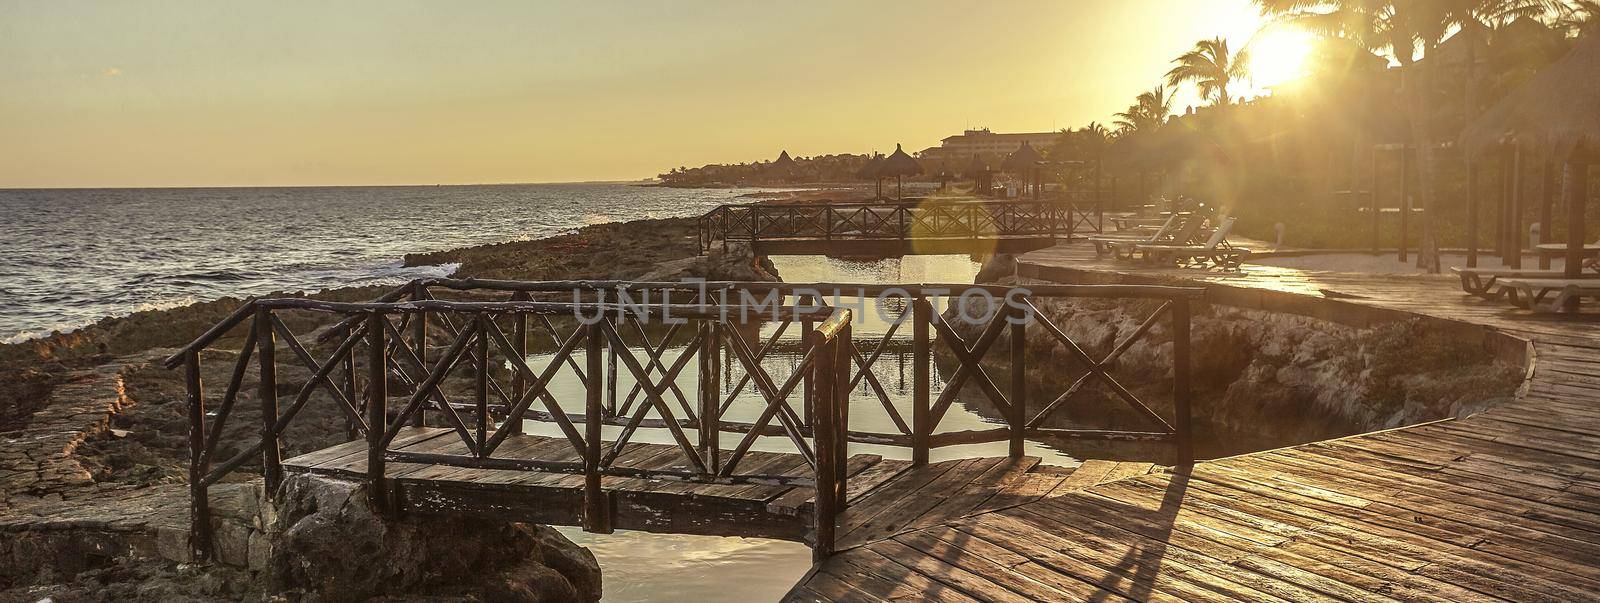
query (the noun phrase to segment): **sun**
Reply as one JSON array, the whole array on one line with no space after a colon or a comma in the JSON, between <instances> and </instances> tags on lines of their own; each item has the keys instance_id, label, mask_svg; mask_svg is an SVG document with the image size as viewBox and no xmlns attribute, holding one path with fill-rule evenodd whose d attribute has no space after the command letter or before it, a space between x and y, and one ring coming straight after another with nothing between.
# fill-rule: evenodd
<instances>
[{"instance_id":1,"label":"sun","mask_svg":"<svg viewBox=\"0 0 1600 603\"><path fill-rule=\"evenodd\" d=\"M1314 44L1314 35L1301 31L1274 28L1263 30L1253 37L1247 45L1249 75L1252 92L1257 95L1265 93L1276 86L1298 79L1303 76Z\"/></svg>"}]
</instances>

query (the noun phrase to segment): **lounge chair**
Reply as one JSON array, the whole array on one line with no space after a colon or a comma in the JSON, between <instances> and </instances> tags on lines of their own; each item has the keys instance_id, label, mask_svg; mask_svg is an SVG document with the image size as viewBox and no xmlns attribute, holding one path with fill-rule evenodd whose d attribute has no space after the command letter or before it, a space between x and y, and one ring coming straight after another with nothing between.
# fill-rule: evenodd
<instances>
[{"instance_id":1,"label":"lounge chair","mask_svg":"<svg viewBox=\"0 0 1600 603\"><path fill-rule=\"evenodd\" d=\"M1108 245L1124 244L1151 243L1160 242L1170 235L1177 225L1179 220L1178 215L1172 215L1167 218L1163 224L1153 232L1145 233L1119 233L1092 236L1087 239L1094 244L1097 256L1106 254Z\"/></svg>"},{"instance_id":2,"label":"lounge chair","mask_svg":"<svg viewBox=\"0 0 1600 603\"><path fill-rule=\"evenodd\" d=\"M1502 279L1499 284L1506 292L1508 300L1518 307L1539 312L1559 312L1564 310L1568 302L1586 297L1600 300L1600 279Z\"/></svg>"},{"instance_id":3,"label":"lounge chair","mask_svg":"<svg viewBox=\"0 0 1600 603\"><path fill-rule=\"evenodd\" d=\"M1119 259L1132 259L1136 257L1140 246L1148 244L1186 245L1194 244L1206 235L1205 227L1209 220L1202 214L1190 214L1186 216L1179 216L1175 228L1162 236L1154 236L1147 238L1135 238L1116 240L1109 240L1097 243L1097 247L1103 245Z\"/></svg>"},{"instance_id":4,"label":"lounge chair","mask_svg":"<svg viewBox=\"0 0 1600 603\"><path fill-rule=\"evenodd\" d=\"M1227 242L1227 238L1236 222L1236 218L1228 216L1203 244L1196 245L1169 243L1141 244L1136 246L1137 251L1143 253L1146 259L1163 262L1177 262L1184 265L1200 265L1209 262L1218 268L1238 268L1250 253L1248 249L1236 247Z\"/></svg>"},{"instance_id":5,"label":"lounge chair","mask_svg":"<svg viewBox=\"0 0 1600 603\"><path fill-rule=\"evenodd\" d=\"M1502 279L1544 280L1565 278L1564 270L1519 269L1507 268L1494 269L1488 268L1450 268L1460 278L1463 291L1469 294L1489 300L1496 300L1506 295L1507 289L1497 286ZM1585 267L1591 270L1593 275L1586 273L1582 278L1600 278L1600 264L1592 259L1585 263Z\"/></svg>"}]
</instances>

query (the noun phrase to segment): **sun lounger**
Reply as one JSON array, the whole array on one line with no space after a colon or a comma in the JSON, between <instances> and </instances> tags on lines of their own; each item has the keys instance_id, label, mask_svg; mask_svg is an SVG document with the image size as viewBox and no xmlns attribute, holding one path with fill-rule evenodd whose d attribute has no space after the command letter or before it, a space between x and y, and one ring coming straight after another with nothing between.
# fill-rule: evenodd
<instances>
[{"instance_id":1,"label":"sun lounger","mask_svg":"<svg viewBox=\"0 0 1600 603\"><path fill-rule=\"evenodd\" d=\"M1574 301L1586 297L1600 300L1600 279L1501 279L1500 286L1505 289L1508 300L1518 307L1540 312L1558 312L1563 311L1569 301Z\"/></svg>"},{"instance_id":2,"label":"sun lounger","mask_svg":"<svg viewBox=\"0 0 1600 603\"><path fill-rule=\"evenodd\" d=\"M1451 271L1459 276L1463 292L1489 300L1497 300L1506 294L1506 289L1498 286L1499 281L1506 279L1528 279L1537 280L1562 279L1565 275L1563 270L1518 269L1504 268L1499 269L1479 268L1451 268ZM1591 262L1585 265L1595 272L1591 276L1587 274L1583 278L1600 278L1600 266Z\"/></svg>"},{"instance_id":3,"label":"sun lounger","mask_svg":"<svg viewBox=\"0 0 1600 603\"><path fill-rule=\"evenodd\" d=\"M1141 244L1136 246L1137 251L1142 252L1147 260L1170 262L1174 261L1186 265L1197 265L1209 262L1219 268L1238 268L1249 254L1249 250L1233 246L1226 241L1237 219L1229 216L1218 227L1204 243L1199 245L1177 244Z\"/></svg>"},{"instance_id":4,"label":"sun lounger","mask_svg":"<svg viewBox=\"0 0 1600 603\"><path fill-rule=\"evenodd\" d=\"M1120 233L1091 236L1088 240L1094 244L1097 256L1106 254L1108 244L1147 243L1159 242L1170 235L1179 220L1178 216L1174 215L1168 217L1162 225L1152 233L1135 234L1131 233L1124 234Z\"/></svg>"},{"instance_id":5,"label":"sun lounger","mask_svg":"<svg viewBox=\"0 0 1600 603\"><path fill-rule=\"evenodd\" d=\"M1097 247L1103 245L1119 259L1132 259L1137 255L1140 246L1149 244L1184 245L1193 244L1206 235L1205 227L1208 221L1203 214L1190 214L1178 217L1178 225L1168 233L1161 236L1154 236L1144 239L1136 238L1104 241L1097 243Z\"/></svg>"}]
</instances>

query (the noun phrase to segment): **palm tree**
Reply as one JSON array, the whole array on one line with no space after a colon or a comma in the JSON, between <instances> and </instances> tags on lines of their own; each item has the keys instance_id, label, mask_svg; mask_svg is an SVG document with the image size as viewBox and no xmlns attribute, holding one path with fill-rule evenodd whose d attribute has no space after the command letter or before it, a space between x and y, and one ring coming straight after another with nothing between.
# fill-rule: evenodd
<instances>
[{"instance_id":1,"label":"palm tree","mask_svg":"<svg viewBox=\"0 0 1600 603\"><path fill-rule=\"evenodd\" d=\"M1428 127L1433 105L1426 97L1437 61L1419 61L1419 57L1433 56L1441 43L1453 32L1474 37L1517 18L1544 16L1566 4L1566 14L1578 14L1591 0L1377 0L1255 0L1263 12L1322 35L1350 40L1372 51L1391 56L1402 66L1402 87L1407 100L1412 142L1418 148L1418 192L1422 206L1430 210L1424 215L1422 248L1417 264L1437 273L1439 266L1434 206L1433 149ZM1469 118L1476 105L1475 37L1464 38L1468 52L1464 87Z\"/></svg>"},{"instance_id":2,"label":"palm tree","mask_svg":"<svg viewBox=\"0 0 1600 603\"><path fill-rule=\"evenodd\" d=\"M1136 97L1136 102L1125 111L1114 115L1118 120L1114 122L1118 127L1118 135L1121 136L1152 131L1164 123L1172 111L1173 94L1160 85L1156 85L1152 90L1142 93Z\"/></svg>"},{"instance_id":3,"label":"palm tree","mask_svg":"<svg viewBox=\"0 0 1600 603\"><path fill-rule=\"evenodd\" d=\"M1579 35L1593 35L1600 30L1600 1L1594 0L1565 0L1557 10L1557 17L1552 24L1559 30L1565 32L1568 37L1575 37Z\"/></svg>"},{"instance_id":4,"label":"palm tree","mask_svg":"<svg viewBox=\"0 0 1600 603\"><path fill-rule=\"evenodd\" d=\"M1197 42L1193 49L1179 56L1173 62L1177 65L1166 74L1166 84L1175 87L1190 81L1195 82L1201 97L1212 100L1214 106L1228 106L1232 101L1227 87L1236 79L1246 76L1248 62L1245 52L1230 53L1228 43L1225 39L1218 37Z\"/></svg>"}]
</instances>

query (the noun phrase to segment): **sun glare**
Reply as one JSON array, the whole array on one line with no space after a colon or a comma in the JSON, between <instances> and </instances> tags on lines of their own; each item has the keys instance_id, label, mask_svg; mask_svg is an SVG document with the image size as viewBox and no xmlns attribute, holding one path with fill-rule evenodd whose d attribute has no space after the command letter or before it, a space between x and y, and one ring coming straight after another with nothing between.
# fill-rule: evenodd
<instances>
[{"instance_id":1,"label":"sun glare","mask_svg":"<svg viewBox=\"0 0 1600 603\"><path fill-rule=\"evenodd\" d=\"M1306 32L1283 30L1266 30L1254 37L1248 45L1249 76L1254 94L1262 94L1274 87L1299 78L1304 75L1306 64L1313 47L1313 37Z\"/></svg>"}]
</instances>

